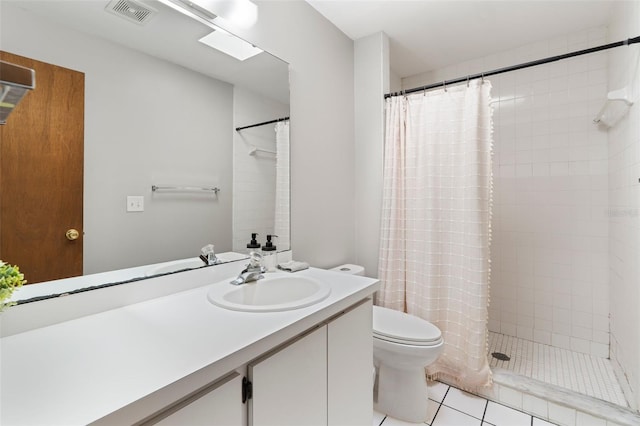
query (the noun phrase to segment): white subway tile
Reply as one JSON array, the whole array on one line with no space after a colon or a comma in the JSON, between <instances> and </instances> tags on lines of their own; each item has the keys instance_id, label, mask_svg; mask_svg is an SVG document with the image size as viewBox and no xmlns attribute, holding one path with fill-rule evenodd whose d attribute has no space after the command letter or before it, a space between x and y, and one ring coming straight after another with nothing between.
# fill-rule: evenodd
<instances>
[{"instance_id":1,"label":"white subway tile","mask_svg":"<svg viewBox=\"0 0 640 426\"><path fill-rule=\"evenodd\" d=\"M606 420L602 418L595 417L589 414L577 410L576 425L585 426L606 426Z\"/></svg>"},{"instance_id":2,"label":"white subway tile","mask_svg":"<svg viewBox=\"0 0 640 426\"><path fill-rule=\"evenodd\" d=\"M505 386L501 386L500 391L500 401L506 405L517 409L522 410L523 398L523 394L519 391Z\"/></svg>"},{"instance_id":3,"label":"white subway tile","mask_svg":"<svg viewBox=\"0 0 640 426\"><path fill-rule=\"evenodd\" d=\"M559 405L552 402L548 403L549 418L551 421L556 423L562 426L576 426L576 410L574 409Z\"/></svg>"}]
</instances>

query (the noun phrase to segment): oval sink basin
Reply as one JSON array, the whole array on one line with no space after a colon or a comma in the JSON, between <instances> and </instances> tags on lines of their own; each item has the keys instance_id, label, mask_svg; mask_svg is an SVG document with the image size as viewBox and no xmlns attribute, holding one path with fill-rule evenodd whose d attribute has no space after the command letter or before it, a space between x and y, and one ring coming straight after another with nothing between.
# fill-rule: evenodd
<instances>
[{"instance_id":1,"label":"oval sink basin","mask_svg":"<svg viewBox=\"0 0 640 426\"><path fill-rule=\"evenodd\" d=\"M271 273L265 275L265 278L237 286L231 285L228 281L214 285L207 295L209 301L217 306L232 310L250 312L273 312L291 310L310 306L327 298L332 289L326 284L312 278Z\"/></svg>"}]
</instances>

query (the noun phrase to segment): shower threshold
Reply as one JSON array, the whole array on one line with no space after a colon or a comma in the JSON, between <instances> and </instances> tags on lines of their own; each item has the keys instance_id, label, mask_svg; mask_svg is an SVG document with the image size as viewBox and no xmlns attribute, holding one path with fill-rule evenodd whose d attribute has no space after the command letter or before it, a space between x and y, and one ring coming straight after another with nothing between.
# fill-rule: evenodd
<instances>
[{"instance_id":1,"label":"shower threshold","mask_svg":"<svg viewBox=\"0 0 640 426\"><path fill-rule=\"evenodd\" d=\"M634 426L640 425L640 413L629 408L621 388L614 374L610 360L513 337L489 332L489 354L491 369L493 373L493 386L484 391L479 391L480 395L555 423L574 426L580 426L588 424ZM495 353L498 359L491 355Z\"/></svg>"},{"instance_id":2,"label":"shower threshold","mask_svg":"<svg viewBox=\"0 0 640 426\"><path fill-rule=\"evenodd\" d=\"M629 408L623 392L615 376L610 360L526 340L489 331L489 356L491 369L498 368L542 382L605 401L622 407ZM506 355L510 360L501 360L502 354Z\"/></svg>"}]
</instances>

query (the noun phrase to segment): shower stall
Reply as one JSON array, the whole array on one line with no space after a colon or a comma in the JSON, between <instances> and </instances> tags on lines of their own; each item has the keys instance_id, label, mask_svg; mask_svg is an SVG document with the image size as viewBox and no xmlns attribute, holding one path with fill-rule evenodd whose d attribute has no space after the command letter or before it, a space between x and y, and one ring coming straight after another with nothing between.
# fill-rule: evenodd
<instances>
[{"instance_id":1,"label":"shower stall","mask_svg":"<svg viewBox=\"0 0 640 426\"><path fill-rule=\"evenodd\" d=\"M640 207L640 111L628 101L638 92L640 43L488 77L493 85L493 203L488 353L498 390L487 392L505 403L564 424L575 424L576 412L592 413L593 417L613 419L621 424L633 424L640 400L640 320L637 307L640 302ZM640 34L640 2L620 2L614 5L610 25L552 38L501 53L403 79L402 87L416 87L601 45ZM609 92L627 87L629 96L616 117L610 120L608 101ZM563 418L574 418L574 423L559 421ZM609 116L603 121L603 110Z\"/></svg>"}]
</instances>

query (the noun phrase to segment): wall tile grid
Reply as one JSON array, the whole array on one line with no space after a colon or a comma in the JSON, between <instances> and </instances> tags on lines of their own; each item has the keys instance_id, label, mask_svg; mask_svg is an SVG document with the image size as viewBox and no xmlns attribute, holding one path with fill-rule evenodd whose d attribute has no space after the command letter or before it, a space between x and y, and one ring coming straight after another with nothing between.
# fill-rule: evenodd
<instances>
[{"instance_id":1,"label":"wall tile grid","mask_svg":"<svg viewBox=\"0 0 640 426\"><path fill-rule=\"evenodd\" d=\"M513 336L601 357L609 356L609 322L607 188L607 133L593 124L592 120L601 107L607 92L607 53L597 53L492 77L494 116L494 191L490 330ZM606 28L598 28L521 48L504 55L516 63L577 50L606 43Z\"/></svg>"},{"instance_id":2,"label":"wall tile grid","mask_svg":"<svg viewBox=\"0 0 640 426\"><path fill-rule=\"evenodd\" d=\"M640 312L637 307L640 302L640 183L640 109L636 103L625 116L609 130L609 248L611 299L611 359L619 381L631 406L637 410L640 406ZM609 87L616 90L629 85L637 97L640 92L640 44L612 50L609 55ZM640 1L630 2L616 2L608 35L612 41L640 35Z\"/></svg>"}]
</instances>

